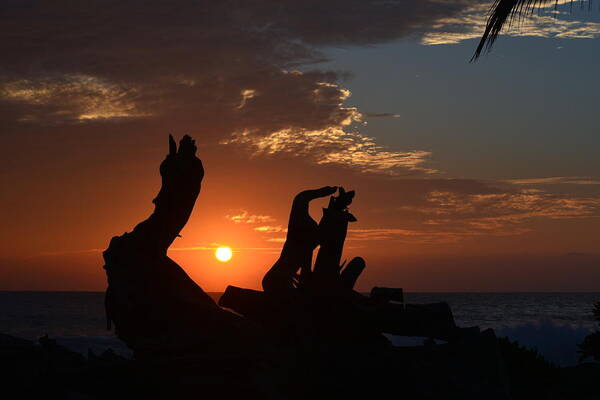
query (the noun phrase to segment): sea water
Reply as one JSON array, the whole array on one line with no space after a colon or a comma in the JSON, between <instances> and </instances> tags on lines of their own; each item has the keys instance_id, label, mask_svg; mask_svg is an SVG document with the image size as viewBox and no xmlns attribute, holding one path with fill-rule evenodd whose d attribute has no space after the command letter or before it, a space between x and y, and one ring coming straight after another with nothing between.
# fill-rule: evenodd
<instances>
[{"instance_id":1,"label":"sea water","mask_svg":"<svg viewBox=\"0 0 600 400\"><path fill-rule=\"evenodd\" d=\"M459 326L476 326L494 329L497 336L505 336L525 346L536 349L549 360L560 365L571 365L577 362L577 344L598 326L592 315L593 303L600 301L600 293L406 293L405 297L406 303L430 303L444 301L449 303ZM125 345L115 338L113 332L107 330L104 308L104 294L100 292L0 292L0 332L29 339L36 339L46 334L71 349L84 353L89 349L95 352L100 352L109 347L126 356L131 354ZM393 342L398 345L419 344L424 339L418 338L409 339L394 337ZM217 300L221 293L210 293Z\"/></svg>"}]
</instances>

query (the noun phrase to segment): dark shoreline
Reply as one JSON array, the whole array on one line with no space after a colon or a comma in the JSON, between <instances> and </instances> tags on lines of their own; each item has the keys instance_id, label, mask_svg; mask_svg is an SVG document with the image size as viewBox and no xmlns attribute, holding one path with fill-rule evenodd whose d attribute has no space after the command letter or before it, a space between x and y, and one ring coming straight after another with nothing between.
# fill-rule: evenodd
<instances>
[{"instance_id":1,"label":"dark shoreline","mask_svg":"<svg viewBox=\"0 0 600 400\"><path fill-rule=\"evenodd\" d=\"M176 362L168 368L178 372L165 373L164 366L148 365L119 356L110 349L98 355L91 351L85 356L62 347L51 338L41 338L39 343L0 333L0 373L4 380L4 393L14 393L24 399L54 398L111 399L155 398L176 398L194 398L199 393L231 398L229 394L234 393L239 398L239 391L223 387L222 379L228 382L231 378L244 380L245 368L223 370L218 365L226 360L196 356L202 366L188 367ZM485 399L544 400L579 400L600 398L600 389L597 384L600 374L600 364L584 363L576 366L559 368L548 363L534 351L524 349L505 340L499 340L499 346L504 366L498 378L498 392L488 391ZM443 397L439 391L421 386L427 383L438 384L444 381L449 370L431 365L417 374L426 380L410 389L410 398L419 400L449 398L475 399L467 388L470 384L477 386L478 378L471 374L483 367L488 356L476 358L484 363L469 364L456 358L452 350L445 356L435 356L432 360L451 366L451 370L464 370L468 375L459 374L465 382L461 383L457 392L443 390ZM398 355L404 359L403 363L396 365L396 376L406 378L410 372L404 363L410 364L421 358L428 359L439 350L424 346L403 349ZM264 399L265 393L275 389L262 387L258 392L249 393L241 389L245 398ZM282 377L276 372L268 369L261 372L263 379L278 381ZM373 386L371 395L379 397L386 394ZM510 394L508 398L504 393L503 386ZM469 353L463 353L462 359Z\"/></svg>"}]
</instances>

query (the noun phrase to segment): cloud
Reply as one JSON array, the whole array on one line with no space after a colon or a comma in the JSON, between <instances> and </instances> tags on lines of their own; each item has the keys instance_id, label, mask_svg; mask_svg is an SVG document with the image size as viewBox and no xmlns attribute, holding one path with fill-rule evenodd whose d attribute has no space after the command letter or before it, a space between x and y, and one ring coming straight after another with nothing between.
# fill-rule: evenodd
<instances>
[{"instance_id":1,"label":"cloud","mask_svg":"<svg viewBox=\"0 0 600 400\"><path fill-rule=\"evenodd\" d=\"M96 124L125 119L142 121L158 119L177 124L187 121L206 130L203 140L212 143L238 137L242 131L252 141L280 141L284 135L297 135L301 139L294 147L287 141L285 149L304 147L305 139L319 133L327 142L342 137L345 144L359 147L358 158L351 158L347 152L324 150L323 141L300 152L309 161L331 164L356 165L360 171L404 173L429 172L421 165L427 151L399 151L383 149L372 139L353 132L352 124L361 123L364 117L393 117L397 115L376 112L363 115L356 108L343 106L350 93L338 84L346 72L315 69L315 63L325 60L322 49L328 46L361 46L377 44L421 34L440 19L456 15L467 7L462 1L440 2L436 0L390 1L367 0L295 1L260 0L253 2L240 2L135 0L124 2L96 0L84 4L77 2L42 3L34 2L7 2L2 5L2 15L0 51L4 57L0 75L0 123L6 126L18 124L54 125L79 123Z\"/></svg>"},{"instance_id":2,"label":"cloud","mask_svg":"<svg viewBox=\"0 0 600 400\"><path fill-rule=\"evenodd\" d=\"M490 2L478 0L433 0L383 1L375 0L285 1L265 0L242 2L132 0L125 2L96 0L84 3L67 1L50 4L28 1L3 3L0 33L4 39L0 44L3 62L0 72L0 102L4 107L0 120L57 124L125 118L193 117L214 129L219 137L246 129L252 132L272 133L289 128L316 130L345 126L344 122L357 118L357 110L340 105L348 95L337 83L345 72L311 69L314 63L325 60L321 49L330 46L364 46L384 43L403 38L416 38L427 44L456 43L481 36ZM511 35L550 37L598 37L600 24L558 19L545 13L528 15L518 29L506 33ZM394 114L373 112L364 117L397 116Z\"/></svg>"},{"instance_id":3,"label":"cloud","mask_svg":"<svg viewBox=\"0 0 600 400\"><path fill-rule=\"evenodd\" d=\"M534 178L512 179L508 179L503 181L515 185L540 185L561 184L584 185L600 185L600 181L589 177L549 177L547 178Z\"/></svg>"},{"instance_id":4,"label":"cloud","mask_svg":"<svg viewBox=\"0 0 600 400\"><path fill-rule=\"evenodd\" d=\"M265 215L251 215L246 211L244 211L236 215L227 215L226 218L231 221L237 224L242 223L252 225L258 225L252 228L254 231L262 235L267 235L263 238L268 242L281 243L285 242L285 237L280 238L276 237L268 237L274 234L278 234L287 233L287 228L285 228L280 225L260 225L266 223L272 223L276 222L275 218ZM268 249L272 250L274 249L270 248ZM281 250L278 247L277 250Z\"/></svg>"},{"instance_id":5,"label":"cloud","mask_svg":"<svg viewBox=\"0 0 600 400\"><path fill-rule=\"evenodd\" d=\"M363 113L364 117L371 118L399 118L401 117L400 114L388 113Z\"/></svg>"},{"instance_id":6,"label":"cloud","mask_svg":"<svg viewBox=\"0 0 600 400\"><path fill-rule=\"evenodd\" d=\"M454 243L485 238L519 236L533 231L537 223L560 222L568 220L588 220L600 217L600 197L555 193L535 188L527 188L519 184L511 184L504 181L485 181L462 179L425 178L420 177L387 179L382 177L375 179L369 176L361 176L355 181L357 196L353 211L360 222L350 225L347 239L350 244L391 241L401 243L427 244ZM268 242L283 243L286 230L280 223L262 223L254 219L252 229Z\"/></svg>"},{"instance_id":7,"label":"cloud","mask_svg":"<svg viewBox=\"0 0 600 400\"><path fill-rule=\"evenodd\" d=\"M431 234L420 230L415 230L396 228L366 228L364 229L349 229L347 240L352 241L377 241L400 240L400 239L414 241L422 241L426 239L434 240ZM440 238L440 234L436 234L436 239Z\"/></svg>"},{"instance_id":8,"label":"cloud","mask_svg":"<svg viewBox=\"0 0 600 400\"><path fill-rule=\"evenodd\" d=\"M577 20L566 20L556 16L559 12L554 11L555 2L549 2L538 6L540 12L524 13L517 17L518 22L502 31L503 35L515 37L564 38L571 39L588 39L600 37L600 23ZM484 32L491 3L474 1L458 15L440 19L431 31L424 33L421 39L421 43L428 45L455 44L471 39L479 39ZM570 1L561 1L556 5L570 4Z\"/></svg>"},{"instance_id":9,"label":"cloud","mask_svg":"<svg viewBox=\"0 0 600 400\"><path fill-rule=\"evenodd\" d=\"M400 206L401 211L421 215L423 224L429 227L422 230L440 233L447 233L460 236L477 234L506 235L512 235L524 233L530 230L528 223L538 220L558 220L600 217L600 197L579 197L555 194L533 189L522 190L508 190L495 193L463 193L447 191L430 191L424 203L414 206Z\"/></svg>"},{"instance_id":10,"label":"cloud","mask_svg":"<svg viewBox=\"0 0 600 400\"><path fill-rule=\"evenodd\" d=\"M233 247L232 250L234 253L243 252L253 252L265 254L278 254L281 248L275 247ZM169 248L169 251L214 251L220 246L217 244L212 244L210 245L203 245L180 247L173 247Z\"/></svg>"},{"instance_id":11,"label":"cloud","mask_svg":"<svg viewBox=\"0 0 600 400\"><path fill-rule=\"evenodd\" d=\"M57 251L46 251L30 257L28 258L45 257L59 256L72 255L77 255L88 254L101 253L106 249L94 248L90 249L73 250Z\"/></svg>"},{"instance_id":12,"label":"cloud","mask_svg":"<svg viewBox=\"0 0 600 400\"><path fill-rule=\"evenodd\" d=\"M242 145L252 153L264 155L280 153L301 157L312 163L343 165L361 172L394 175L427 175L437 171L425 165L431 154L423 149L387 149L359 131L365 118L398 117L396 113L366 112L344 105L351 93L339 84L346 72L317 69L317 63L324 60L323 48L374 45L405 38L416 38L427 44L452 43L480 36L489 2L476 0L433 0L381 1L377 0L285 1L264 0L245 2L131 0L126 2L96 0L91 2L62 2L50 4L35 2L7 2L3 4L0 49L4 59L0 73L0 122L5 126L24 124L98 124L118 120L164 120L165 124L183 124L203 127L205 142ZM531 16L541 36L552 34L562 37L590 37L596 35L595 25L558 20L543 16ZM520 34L538 34L528 29L524 23Z\"/></svg>"},{"instance_id":13,"label":"cloud","mask_svg":"<svg viewBox=\"0 0 600 400\"><path fill-rule=\"evenodd\" d=\"M284 228L278 225L279 226L259 226L254 228L254 232L255 231L263 233L272 233L287 232L287 229Z\"/></svg>"},{"instance_id":14,"label":"cloud","mask_svg":"<svg viewBox=\"0 0 600 400\"><path fill-rule=\"evenodd\" d=\"M428 207L418 210L433 216L446 216L451 215L455 218L465 219L471 222L477 221L497 221L516 222L539 217L555 219L587 217L597 215L600 211L600 198L575 197L549 193L538 190L525 189L491 194L464 194L448 192L434 191L430 192L427 200Z\"/></svg>"},{"instance_id":15,"label":"cloud","mask_svg":"<svg viewBox=\"0 0 600 400\"><path fill-rule=\"evenodd\" d=\"M124 117L148 118L180 112L228 122L220 126L225 134L243 126L273 131L292 125L308 129L322 128L346 119L351 110L342 110L332 98L345 98L344 89L329 85L345 74L339 72L311 70L301 75L294 70L325 59L319 49L328 46L372 45L410 36L441 18L456 14L466 6L458 2L441 3L435 0L393 1L383 2L374 0L288 1L261 0L253 2L240 2L132 0L127 2L96 0L82 4L70 1L51 4L32 2L7 2L1 6L3 18L0 31L4 39L0 44L4 62L0 74L1 100L10 103L19 102L25 115L3 114L2 118L52 123L66 123L86 119L107 119ZM53 107L33 107L41 102Z\"/></svg>"},{"instance_id":16,"label":"cloud","mask_svg":"<svg viewBox=\"0 0 600 400\"><path fill-rule=\"evenodd\" d=\"M389 151L377 144L374 138L358 133L347 132L341 128L328 128L328 129L312 131L286 129L262 136L245 131L235 134L229 139L222 141L223 144L236 144L250 147L254 155L270 155L282 153L294 156L302 156L307 157L317 164L324 165L333 164L352 168L365 173L382 173L390 175L401 175L432 174L438 171L424 166L431 153L424 151Z\"/></svg>"},{"instance_id":17,"label":"cloud","mask_svg":"<svg viewBox=\"0 0 600 400\"><path fill-rule=\"evenodd\" d=\"M348 240L352 242L363 242L392 241L402 243L453 243L487 238L517 236L536 230L540 223L562 224L568 220L594 221L600 218L600 196L548 192L539 188L526 188L521 185L513 185L503 182L462 179L443 179L431 178L373 180L357 185L357 194L355 214L360 222L349 227ZM365 210L363 196L368 197L369 208Z\"/></svg>"},{"instance_id":18,"label":"cloud","mask_svg":"<svg viewBox=\"0 0 600 400\"><path fill-rule=\"evenodd\" d=\"M134 88L123 88L92 76L78 75L66 75L59 78L32 80L24 79L6 82L0 86L0 98L17 103L28 105L29 110L20 115L20 120L24 122L36 121L42 113L59 120L81 121L99 119L114 119L144 117L152 115L139 109L135 102L135 98L138 90Z\"/></svg>"},{"instance_id":19,"label":"cloud","mask_svg":"<svg viewBox=\"0 0 600 400\"><path fill-rule=\"evenodd\" d=\"M257 215L249 214L247 211L243 210L238 214L230 215L226 215L225 218L237 224L242 223L251 224L274 222L276 220L272 217L267 215Z\"/></svg>"},{"instance_id":20,"label":"cloud","mask_svg":"<svg viewBox=\"0 0 600 400\"><path fill-rule=\"evenodd\" d=\"M456 243L466 239L484 236L509 236L518 235L531 231L525 227L521 227L510 229L487 229L483 230L474 225L470 226L463 226L457 225L455 220L448 219L441 221L440 225L433 228L426 223L416 229L388 228L350 229L347 238L348 241L364 241L368 242L379 241L393 241L403 243L435 244L446 243ZM494 228L501 228L499 225Z\"/></svg>"}]
</instances>

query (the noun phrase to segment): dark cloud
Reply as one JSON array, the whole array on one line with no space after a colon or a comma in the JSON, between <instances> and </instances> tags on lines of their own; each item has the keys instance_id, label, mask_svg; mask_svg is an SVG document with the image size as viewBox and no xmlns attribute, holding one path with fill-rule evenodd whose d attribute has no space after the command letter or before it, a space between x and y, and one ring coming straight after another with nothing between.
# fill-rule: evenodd
<instances>
[{"instance_id":1,"label":"dark cloud","mask_svg":"<svg viewBox=\"0 0 600 400\"><path fill-rule=\"evenodd\" d=\"M345 91L335 85L323 87L322 82L335 83L340 76L339 72L316 70L302 74L292 72L297 68L323 59L318 47L330 45L352 46L376 44L418 33L440 18L453 15L465 8L460 2L416 1L189 1L128 1L99 0L91 2L4 2L0 15L1 51L4 59L0 70L1 98L4 103L21 105L3 113L2 119L49 123L120 118L133 118L190 113L227 133L244 128L271 132L284 128L320 129L339 125L355 112L340 106ZM253 97L244 99L244 91L252 91Z\"/></svg>"},{"instance_id":2,"label":"dark cloud","mask_svg":"<svg viewBox=\"0 0 600 400\"><path fill-rule=\"evenodd\" d=\"M47 125L159 119L201 127L207 132L204 139L240 145L255 153L261 143L266 146L265 154L281 152L307 157L322 164L340 164L355 167L362 171L395 174L429 173L434 171L423 166L430 153L423 151L390 151L380 146L371 138L349 129L349 125L363 121L359 110L342 104L351 93L338 85L345 72L311 69L311 64L324 60L320 50L323 46L354 46L371 45L422 33L438 20L456 15L467 7L460 1L441 2L434 0L395 1L336 0L326 1L195 1L187 0L159 1L135 0L131 1L97 0L89 2L4 2L0 14L0 52L4 55L0 71L0 122L5 126L24 124ZM279 146L285 136L292 139ZM366 117L389 115L373 113Z\"/></svg>"}]
</instances>

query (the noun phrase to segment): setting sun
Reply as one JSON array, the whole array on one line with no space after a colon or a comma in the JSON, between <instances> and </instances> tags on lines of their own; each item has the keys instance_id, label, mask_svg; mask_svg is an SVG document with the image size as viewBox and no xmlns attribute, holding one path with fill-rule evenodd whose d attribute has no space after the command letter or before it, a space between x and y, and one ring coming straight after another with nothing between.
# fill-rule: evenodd
<instances>
[{"instance_id":1,"label":"setting sun","mask_svg":"<svg viewBox=\"0 0 600 400\"><path fill-rule=\"evenodd\" d=\"M217 248L215 252L215 256L218 260L222 262L226 262L230 260L232 257L232 251L230 247L222 246Z\"/></svg>"}]
</instances>

